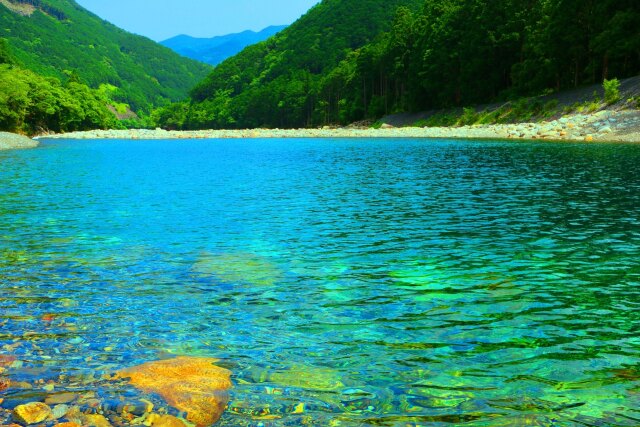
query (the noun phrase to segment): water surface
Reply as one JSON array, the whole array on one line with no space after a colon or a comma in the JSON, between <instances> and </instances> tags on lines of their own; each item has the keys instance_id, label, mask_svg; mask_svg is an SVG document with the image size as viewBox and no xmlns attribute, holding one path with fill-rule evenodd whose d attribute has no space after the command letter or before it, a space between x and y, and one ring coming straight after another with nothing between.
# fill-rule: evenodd
<instances>
[{"instance_id":1,"label":"water surface","mask_svg":"<svg viewBox=\"0 0 640 427\"><path fill-rule=\"evenodd\" d=\"M412 140L213 140L199 141L54 141L32 151L0 153L0 354L16 356L21 361L2 375L36 385L30 390L11 388L4 392L6 407L47 396L44 384L54 380L57 390L92 391L103 402L149 397L108 379L117 369L173 355L213 356L234 372L234 389L221 426L624 426L640 426L640 146Z\"/></svg>"}]
</instances>

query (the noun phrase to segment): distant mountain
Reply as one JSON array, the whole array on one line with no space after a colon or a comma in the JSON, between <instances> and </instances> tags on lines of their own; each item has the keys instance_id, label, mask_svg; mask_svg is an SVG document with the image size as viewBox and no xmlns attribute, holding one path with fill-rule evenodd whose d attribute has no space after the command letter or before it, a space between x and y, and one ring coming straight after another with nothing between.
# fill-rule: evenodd
<instances>
[{"instance_id":1,"label":"distant mountain","mask_svg":"<svg viewBox=\"0 0 640 427\"><path fill-rule=\"evenodd\" d=\"M196 38L185 35L180 35L161 42L161 44L186 57L213 65L217 65L226 59L240 52L246 47L265 40L286 28L288 26L271 26L257 32L247 30L243 32L210 38Z\"/></svg>"},{"instance_id":2,"label":"distant mountain","mask_svg":"<svg viewBox=\"0 0 640 427\"><path fill-rule=\"evenodd\" d=\"M103 20L85 9L72 0L0 0L0 38L6 39L17 62L23 67L40 75L55 77L64 81L71 75L93 88L107 85L112 99L118 102L129 104L135 111L144 110L186 97L189 90L211 70L209 66L183 57L147 38L131 34Z\"/></svg>"}]
</instances>

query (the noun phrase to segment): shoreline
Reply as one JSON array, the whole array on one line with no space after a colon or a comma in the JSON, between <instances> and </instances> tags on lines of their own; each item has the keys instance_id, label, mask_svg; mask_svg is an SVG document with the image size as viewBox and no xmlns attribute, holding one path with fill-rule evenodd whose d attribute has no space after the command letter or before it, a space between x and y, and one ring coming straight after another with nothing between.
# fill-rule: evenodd
<instances>
[{"instance_id":1,"label":"shoreline","mask_svg":"<svg viewBox=\"0 0 640 427\"><path fill-rule=\"evenodd\" d=\"M286 138L435 138L522 140L537 140L583 142L640 142L640 111L629 110L621 111L605 110L591 114L572 114L556 120L540 122L509 124L479 125L455 127L398 127L384 126L380 129L343 127L339 128L305 129L260 129L226 130L170 131L161 129L97 130L38 136L35 140L58 139L128 139L137 140L182 139L253 139Z\"/></svg>"}]
</instances>

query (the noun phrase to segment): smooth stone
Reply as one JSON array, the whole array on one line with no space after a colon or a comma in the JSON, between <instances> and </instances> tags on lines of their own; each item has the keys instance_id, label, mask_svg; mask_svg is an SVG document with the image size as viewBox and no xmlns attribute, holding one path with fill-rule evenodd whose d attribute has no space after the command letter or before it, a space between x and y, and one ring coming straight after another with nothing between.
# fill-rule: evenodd
<instances>
[{"instance_id":1,"label":"smooth stone","mask_svg":"<svg viewBox=\"0 0 640 427\"><path fill-rule=\"evenodd\" d=\"M229 399L228 390L233 386L230 379L231 371L214 365L219 360L210 358L186 357L177 357L172 359L150 362L117 372L117 378L128 378L135 387L145 392L158 394L170 405L187 413L187 420L199 426L210 426L218 420L224 411Z\"/></svg>"},{"instance_id":2,"label":"smooth stone","mask_svg":"<svg viewBox=\"0 0 640 427\"><path fill-rule=\"evenodd\" d=\"M153 414L148 418L151 418L150 422L150 426L155 427L186 427L185 423L177 417L170 415L161 415Z\"/></svg>"},{"instance_id":3,"label":"smooth stone","mask_svg":"<svg viewBox=\"0 0 640 427\"><path fill-rule=\"evenodd\" d=\"M58 419L63 417L69 412L70 408L68 405L64 404L59 404L55 406L54 406L52 410L52 413L51 418L54 419Z\"/></svg>"},{"instance_id":4,"label":"smooth stone","mask_svg":"<svg viewBox=\"0 0 640 427\"><path fill-rule=\"evenodd\" d=\"M65 422L56 424L55 425L54 427L81 427L81 425L74 422Z\"/></svg>"},{"instance_id":5,"label":"smooth stone","mask_svg":"<svg viewBox=\"0 0 640 427\"><path fill-rule=\"evenodd\" d=\"M64 393L55 394L47 396L45 400L45 403L50 405L63 404L69 403L75 400L79 396L75 393L69 392L62 392Z\"/></svg>"},{"instance_id":6,"label":"smooth stone","mask_svg":"<svg viewBox=\"0 0 640 427\"><path fill-rule=\"evenodd\" d=\"M84 414L83 418L83 426L85 425L91 427L112 427L111 423L107 419L107 418L100 414Z\"/></svg>"},{"instance_id":7,"label":"smooth stone","mask_svg":"<svg viewBox=\"0 0 640 427\"><path fill-rule=\"evenodd\" d=\"M26 404L17 406L13 411L13 415L16 420L22 424L26 425L39 423L47 419L52 415L52 411L50 407L44 403L40 402L33 402Z\"/></svg>"}]
</instances>

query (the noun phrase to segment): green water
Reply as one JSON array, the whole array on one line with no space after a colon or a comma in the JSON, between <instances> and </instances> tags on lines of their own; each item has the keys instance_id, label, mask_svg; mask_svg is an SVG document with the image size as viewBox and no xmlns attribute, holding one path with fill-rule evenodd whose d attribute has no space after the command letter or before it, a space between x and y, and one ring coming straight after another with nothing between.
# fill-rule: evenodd
<instances>
[{"instance_id":1,"label":"green water","mask_svg":"<svg viewBox=\"0 0 640 427\"><path fill-rule=\"evenodd\" d=\"M108 378L119 369L172 355L213 356L233 372L234 390L220 426L639 426L640 416L640 146L409 140L217 140L209 141L55 141L32 151L0 153L0 354L18 358L0 377L30 383L31 389L12 386L0 392L4 408L48 397L47 382L55 383L55 391L92 392L106 415L118 401L148 398L160 407L163 401Z\"/></svg>"}]
</instances>

